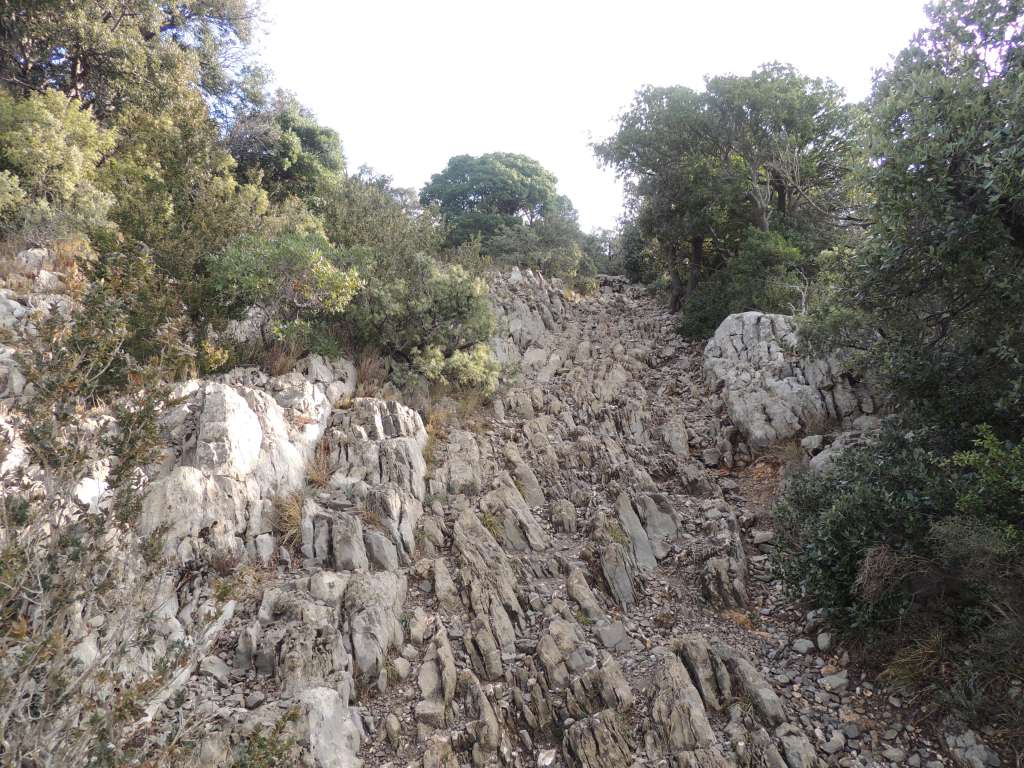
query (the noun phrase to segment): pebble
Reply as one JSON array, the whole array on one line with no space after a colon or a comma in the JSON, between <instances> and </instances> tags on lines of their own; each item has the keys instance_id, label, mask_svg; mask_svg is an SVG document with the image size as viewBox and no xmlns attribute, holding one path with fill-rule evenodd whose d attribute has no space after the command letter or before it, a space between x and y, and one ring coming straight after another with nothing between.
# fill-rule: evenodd
<instances>
[{"instance_id":1,"label":"pebble","mask_svg":"<svg viewBox=\"0 0 1024 768\"><path fill-rule=\"evenodd\" d=\"M792 646L797 653L804 655L811 653L815 648L815 644L810 640L805 638L801 638L793 641Z\"/></svg>"}]
</instances>

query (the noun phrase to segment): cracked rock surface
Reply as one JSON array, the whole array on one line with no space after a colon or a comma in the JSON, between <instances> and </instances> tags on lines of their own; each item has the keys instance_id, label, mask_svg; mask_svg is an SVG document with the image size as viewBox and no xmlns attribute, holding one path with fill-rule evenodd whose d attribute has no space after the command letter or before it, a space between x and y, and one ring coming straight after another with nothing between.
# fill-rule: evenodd
<instances>
[{"instance_id":1,"label":"cracked rock surface","mask_svg":"<svg viewBox=\"0 0 1024 768\"><path fill-rule=\"evenodd\" d=\"M825 372L791 367L777 339L790 332L780 320L744 316L704 351L674 336L672 318L640 289L606 277L596 295L578 298L536 274L516 271L494 278L492 297L500 325L492 346L514 376L498 397L474 411L434 402L426 415L393 400L354 398L354 373L344 361L309 360L305 372L272 379L247 369L184 387L182 404L164 420L170 447L145 499L145 519L181 564L208 562L212 553L234 553L227 580L257 562L262 574L235 603L208 655L154 718L203 718L202 765L229 766L248 737L288 717L289 731L309 766L681 766L768 766L786 768L887 764L898 754L910 765L943 764L928 740L894 710L871 706L881 696L820 633L821 617L804 617L781 593L770 571L771 521L713 459L728 450L730 467L746 463L735 432L746 412L737 406L729 373L744 364L812 400ZM171 583L162 610L168 643L220 610L211 575ZM742 427L751 447L776 438L784 420L767 394ZM843 418L870 412L855 384L833 380L829 401ZM291 535L279 525L283 498L295 495ZM800 429L809 429L811 415L790 413Z\"/></svg>"}]
</instances>

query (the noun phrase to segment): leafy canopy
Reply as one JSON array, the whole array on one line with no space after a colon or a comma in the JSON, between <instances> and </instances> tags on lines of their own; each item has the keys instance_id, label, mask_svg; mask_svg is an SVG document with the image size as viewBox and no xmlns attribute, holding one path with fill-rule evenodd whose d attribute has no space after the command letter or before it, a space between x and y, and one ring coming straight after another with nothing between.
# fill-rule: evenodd
<instances>
[{"instance_id":1,"label":"leafy canopy","mask_svg":"<svg viewBox=\"0 0 1024 768\"><path fill-rule=\"evenodd\" d=\"M536 161L523 155L510 153L491 153L479 156L461 155L451 158L443 171L434 175L421 191L420 200L423 205L437 204L449 228L448 243L453 246L466 242L476 235L488 237L496 233L502 226L509 227L534 222L565 209L567 201L556 192L557 179Z\"/></svg>"}]
</instances>

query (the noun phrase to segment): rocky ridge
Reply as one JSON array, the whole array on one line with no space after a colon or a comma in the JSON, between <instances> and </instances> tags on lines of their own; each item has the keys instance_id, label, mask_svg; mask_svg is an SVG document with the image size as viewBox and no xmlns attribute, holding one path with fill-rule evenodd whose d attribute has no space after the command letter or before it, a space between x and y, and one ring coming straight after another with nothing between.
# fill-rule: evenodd
<instances>
[{"instance_id":1,"label":"rocky ridge","mask_svg":"<svg viewBox=\"0 0 1024 768\"><path fill-rule=\"evenodd\" d=\"M851 670L818 614L801 615L780 593L767 564L773 537L768 516L742 494L742 468L751 460L722 394L707 394L699 350L673 336L671 319L639 289L607 277L597 295L580 300L535 273L514 271L494 279L493 300L501 323L494 350L516 377L493 403L470 411L451 401L432 404L426 426L420 414L396 401L355 396L355 370L348 362L309 357L298 372L272 378L252 368L179 385L178 403L163 417L164 459L150 469L139 534L156 538L172 566L155 597L154 643L137 662L141 669L183 644L193 657L152 700L144 715L156 727L190 720L201 735L200 764L230 766L253 735L282 732L299 747L303 764L333 768L364 765L689 766L942 765L947 758L903 715L903 705ZM106 629L83 618L76 646L85 659L103 646ZM996 763L974 737L959 737L977 765ZM104 503L103 470L99 467L82 505Z\"/></svg>"}]
</instances>

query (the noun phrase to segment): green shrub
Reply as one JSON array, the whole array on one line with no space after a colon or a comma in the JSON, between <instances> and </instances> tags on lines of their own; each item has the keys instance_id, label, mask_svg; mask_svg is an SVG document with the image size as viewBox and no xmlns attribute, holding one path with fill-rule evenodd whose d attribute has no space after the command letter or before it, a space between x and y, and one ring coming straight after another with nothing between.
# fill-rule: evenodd
<instances>
[{"instance_id":1,"label":"green shrub","mask_svg":"<svg viewBox=\"0 0 1024 768\"><path fill-rule=\"evenodd\" d=\"M762 232L751 229L736 255L729 259L727 265L709 275L687 299L681 314L678 331L688 338L705 339L712 335L724 318L730 314L752 310L772 312L798 313L803 309L807 280L804 274L811 262L778 232Z\"/></svg>"},{"instance_id":2,"label":"green shrub","mask_svg":"<svg viewBox=\"0 0 1024 768\"><path fill-rule=\"evenodd\" d=\"M905 616L919 597L900 571L887 571L887 567L914 568L914 558L926 550L930 524L953 508L953 494L940 463L927 449L920 437L889 428L872 447L845 450L828 473L805 473L794 478L774 511L782 556L777 564L784 578L797 591L829 610L831 618L843 627L869 634L877 630L888 631Z\"/></svg>"},{"instance_id":3,"label":"green shrub","mask_svg":"<svg viewBox=\"0 0 1024 768\"><path fill-rule=\"evenodd\" d=\"M23 407L29 417L27 431L31 444L44 464L65 461L64 454L73 448L79 414L104 402L112 402L143 385L187 377L195 372L195 352L189 342L188 326L182 314L184 309L174 290L158 272L147 252L128 254L107 254L86 267L90 281L80 300L80 305L68 318L56 307L40 322L38 335L28 338L28 347L20 358L26 377L34 386Z\"/></svg>"},{"instance_id":4,"label":"green shrub","mask_svg":"<svg viewBox=\"0 0 1024 768\"><path fill-rule=\"evenodd\" d=\"M520 224L502 226L491 236L484 241L483 250L495 263L538 270L550 277L573 279L580 271L584 256L580 243L581 235L574 220L553 216L530 225Z\"/></svg>"},{"instance_id":5,"label":"green shrub","mask_svg":"<svg viewBox=\"0 0 1024 768\"><path fill-rule=\"evenodd\" d=\"M89 110L83 110L81 103L52 90L19 99L0 89L0 215L4 229L18 231L35 240L45 240L82 229L91 229L107 226L107 215L113 203L113 197L99 188L97 181L99 160L114 147L115 133L99 126Z\"/></svg>"},{"instance_id":6,"label":"green shrub","mask_svg":"<svg viewBox=\"0 0 1024 768\"><path fill-rule=\"evenodd\" d=\"M957 511L978 518L990 518L994 521L1007 524L1018 529L1024 528L1024 444L1011 445L998 439L991 427L983 425L977 429L977 438L972 449L955 453L951 464L965 473L957 504Z\"/></svg>"},{"instance_id":7,"label":"green shrub","mask_svg":"<svg viewBox=\"0 0 1024 768\"><path fill-rule=\"evenodd\" d=\"M492 397L497 389L500 367L489 346L483 343L474 344L468 351L456 350L446 357L437 346L413 353L412 369L430 382L455 389L476 391L485 397Z\"/></svg>"},{"instance_id":8,"label":"green shrub","mask_svg":"<svg viewBox=\"0 0 1024 768\"><path fill-rule=\"evenodd\" d=\"M43 466L46 492L0 509L0 529L18 525L18 534L0 540L0 620L6 629L0 637L0 699L9 703L0 714L5 760L14 764L94 765L174 764L175 738L160 746L140 737L138 724L144 707L184 661L181 648L169 647L151 674L138 669L138 654L154 642L148 623L166 565L159 556L145 556L135 547L143 468L155 460L163 446L157 420L171 393L166 382L192 371L193 357L175 290L158 272L145 251L126 255L108 254L88 264L88 282L77 305L65 313L56 308L37 323L37 334L26 337L22 366L32 390L14 414L35 460ZM105 618L98 659L83 666L74 649L82 637L69 617L79 615L85 607ZM110 459L109 498L84 511L73 498L77 482L95 472L96 459Z\"/></svg>"},{"instance_id":9,"label":"green shrub","mask_svg":"<svg viewBox=\"0 0 1024 768\"><path fill-rule=\"evenodd\" d=\"M301 751L294 737L290 732L292 726L298 719L298 713L290 710L268 730L264 732L254 732L247 738L232 764L231 768L287 768L301 763Z\"/></svg>"},{"instance_id":10,"label":"green shrub","mask_svg":"<svg viewBox=\"0 0 1024 768\"><path fill-rule=\"evenodd\" d=\"M952 706L982 722L1018 723L1024 708L1009 692L1024 679L1024 543L1022 527L1024 449L1000 442L989 428L982 428L973 448L947 457L938 452L946 437L938 432L902 432L890 424L875 444L845 451L825 474L805 473L793 479L774 510L779 546L775 565L793 592L828 611L829 620L843 632L867 644L895 683L930 689L934 701Z\"/></svg>"},{"instance_id":11,"label":"green shrub","mask_svg":"<svg viewBox=\"0 0 1024 768\"><path fill-rule=\"evenodd\" d=\"M437 348L446 358L458 350L464 350L489 338L495 326L487 296L487 284L483 279L472 275L459 265L443 265L427 253L395 254L367 247L353 247L345 253L346 263L358 272L363 285L340 318L357 346L375 348L409 363L416 349Z\"/></svg>"},{"instance_id":12,"label":"green shrub","mask_svg":"<svg viewBox=\"0 0 1024 768\"><path fill-rule=\"evenodd\" d=\"M184 299L196 315L201 315L202 296L196 291L203 258L219 252L246 235L270 237L292 228L303 227L301 212L294 207L271 206L266 190L255 184L238 183L234 174L234 160L222 145L218 126L210 118L204 100L197 94L176 94L168 111L128 108L117 116L119 143L102 168L102 186L117 198L110 216L128 241L149 245L160 268L180 283Z\"/></svg>"},{"instance_id":13,"label":"green shrub","mask_svg":"<svg viewBox=\"0 0 1024 768\"><path fill-rule=\"evenodd\" d=\"M251 306L259 306L266 310L269 324L265 331L269 337L301 347L308 344L313 335L313 324L316 320L341 315L362 284L355 268L341 266L343 255L321 235L306 233L290 233L270 239L247 235L206 260L205 294L207 311L215 318L241 318Z\"/></svg>"}]
</instances>

